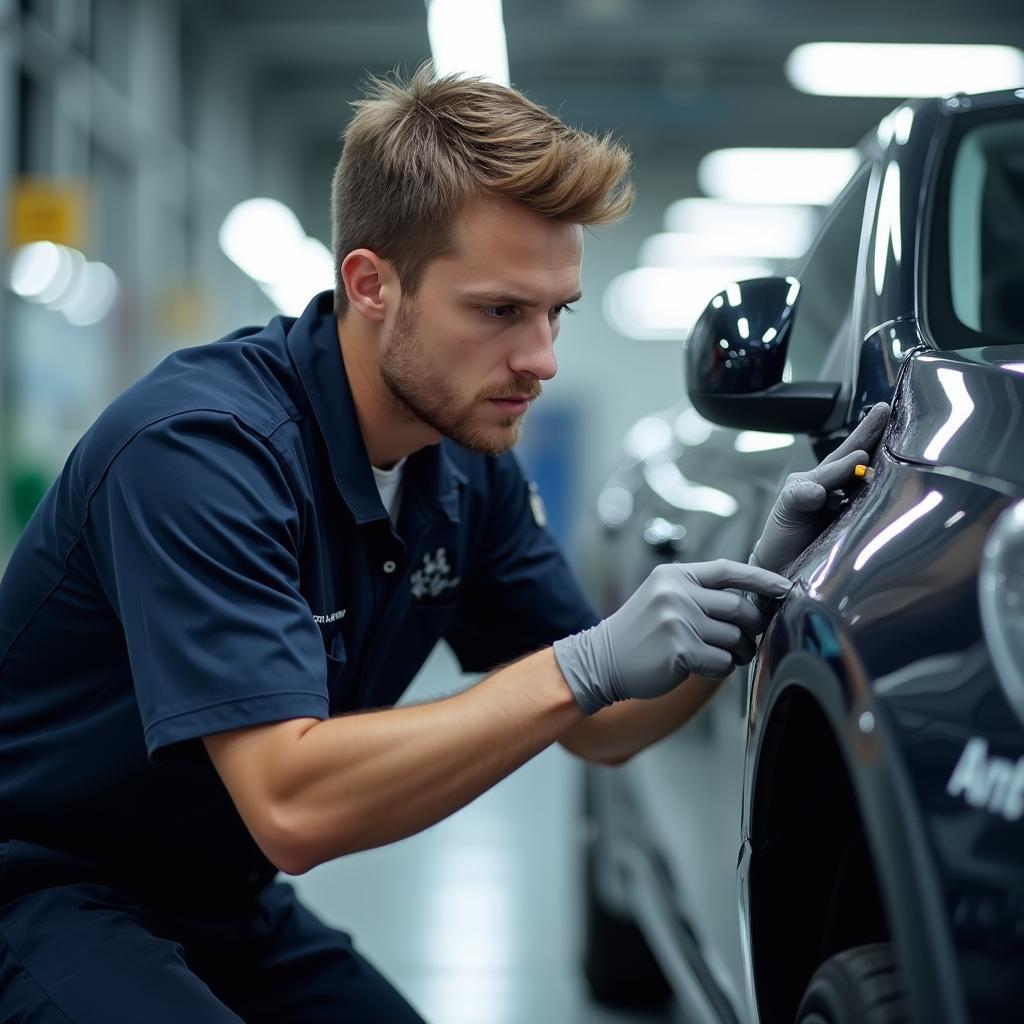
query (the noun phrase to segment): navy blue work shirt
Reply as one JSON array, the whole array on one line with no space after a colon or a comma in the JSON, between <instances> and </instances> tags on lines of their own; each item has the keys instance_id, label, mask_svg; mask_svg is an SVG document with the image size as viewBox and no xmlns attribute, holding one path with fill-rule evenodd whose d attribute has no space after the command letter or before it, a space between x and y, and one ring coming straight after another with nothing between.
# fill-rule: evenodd
<instances>
[{"instance_id":1,"label":"navy blue work shirt","mask_svg":"<svg viewBox=\"0 0 1024 1024\"><path fill-rule=\"evenodd\" d=\"M299 319L276 317L264 329L246 328L214 343L176 352L112 403L78 443L25 530L0 583L0 843L8 841L8 856L31 857L58 850L136 887L224 895L260 886L276 872L254 844L205 752L201 736L242 727L394 704L440 637L448 640L465 671L485 671L598 621L554 542L532 513L528 484L513 454L481 457L445 440L409 456L398 524L392 525L379 497L344 371L330 292L315 297Z\"/></svg>"}]
</instances>

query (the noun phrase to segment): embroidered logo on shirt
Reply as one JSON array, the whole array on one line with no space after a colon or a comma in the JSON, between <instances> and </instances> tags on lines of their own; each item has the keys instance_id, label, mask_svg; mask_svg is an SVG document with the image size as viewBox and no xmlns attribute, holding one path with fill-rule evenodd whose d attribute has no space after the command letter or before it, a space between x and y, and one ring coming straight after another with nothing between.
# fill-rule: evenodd
<instances>
[{"instance_id":1,"label":"embroidered logo on shirt","mask_svg":"<svg viewBox=\"0 0 1024 1024\"><path fill-rule=\"evenodd\" d=\"M421 567L414 571L410 578L411 590L414 598L437 597L447 590L457 587L461 581L460 577L451 578L451 568L448 561L446 549L442 547L432 554L428 552L425 556Z\"/></svg>"},{"instance_id":2,"label":"embroidered logo on shirt","mask_svg":"<svg viewBox=\"0 0 1024 1024\"><path fill-rule=\"evenodd\" d=\"M342 609L326 615L313 614L314 620L317 624L329 624L345 617L347 609Z\"/></svg>"}]
</instances>

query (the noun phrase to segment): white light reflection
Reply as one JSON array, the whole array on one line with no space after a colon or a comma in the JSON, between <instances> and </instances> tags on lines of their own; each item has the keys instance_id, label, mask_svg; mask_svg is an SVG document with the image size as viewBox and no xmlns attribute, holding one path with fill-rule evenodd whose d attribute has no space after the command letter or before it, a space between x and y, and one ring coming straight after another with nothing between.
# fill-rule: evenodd
<instances>
[{"instance_id":1,"label":"white light reflection","mask_svg":"<svg viewBox=\"0 0 1024 1024\"><path fill-rule=\"evenodd\" d=\"M748 319L745 317L739 317L737 320L737 329L741 339L748 340L750 336Z\"/></svg>"},{"instance_id":2,"label":"white light reflection","mask_svg":"<svg viewBox=\"0 0 1024 1024\"><path fill-rule=\"evenodd\" d=\"M624 446L629 455L638 460L650 458L668 449L672 442L672 431L668 423L659 418L648 416L638 421L627 433Z\"/></svg>"},{"instance_id":3,"label":"white light reflection","mask_svg":"<svg viewBox=\"0 0 1024 1024\"><path fill-rule=\"evenodd\" d=\"M791 434L753 431L742 431L737 436L734 443L735 451L742 453L752 453L780 449L793 445L795 441L795 436Z\"/></svg>"},{"instance_id":4,"label":"white light reflection","mask_svg":"<svg viewBox=\"0 0 1024 1024\"><path fill-rule=\"evenodd\" d=\"M667 233L681 233L724 241L733 257L739 256L742 249L754 239L762 239L775 251L801 256L813 239L818 217L814 208L806 205L732 202L704 197L689 197L672 202L665 211L664 226Z\"/></svg>"},{"instance_id":5,"label":"white light reflection","mask_svg":"<svg viewBox=\"0 0 1024 1024\"><path fill-rule=\"evenodd\" d=\"M738 509L738 504L732 496L718 489L689 483L674 462L648 462L644 467L644 479L654 492L670 505L681 510L706 512L724 518L732 517Z\"/></svg>"},{"instance_id":6,"label":"white light reflection","mask_svg":"<svg viewBox=\"0 0 1024 1024\"><path fill-rule=\"evenodd\" d=\"M1019 363L1016 362L1012 363L1004 363L1000 364L1001 368L1012 372L1024 374L1024 363Z\"/></svg>"},{"instance_id":7,"label":"white light reflection","mask_svg":"<svg viewBox=\"0 0 1024 1024\"><path fill-rule=\"evenodd\" d=\"M900 175L899 166L894 160L887 165L879 202L878 223L876 233L874 255L874 286L877 295L882 295L889 252L891 246L895 264L899 266L902 256L902 243L900 209Z\"/></svg>"},{"instance_id":8,"label":"white light reflection","mask_svg":"<svg viewBox=\"0 0 1024 1024\"><path fill-rule=\"evenodd\" d=\"M790 286L786 296L785 303L788 307L795 302L801 287L799 282L795 277L787 276L785 279Z\"/></svg>"},{"instance_id":9,"label":"white light reflection","mask_svg":"<svg viewBox=\"0 0 1024 1024\"><path fill-rule=\"evenodd\" d=\"M936 491L931 491L915 506L884 529L864 547L855 560L853 566L854 571L860 570L886 544L908 528L942 502L942 495Z\"/></svg>"},{"instance_id":10,"label":"white light reflection","mask_svg":"<svg viewBox=\"0 0 1024 1024\"><path fill-rule=\"evenodd\" d=\"M693 448L702 444L710 437L713 429L712 424L701 416L696 409L691 407L683 410L677 417L674 424L674 432L677 439L682 443Z\"/></svg>"},{"instance_id":11,"label":"white light reflection","mask_svg":"<svg viewBox=\"0 0 1024 1024\"><path fill-rule=\"evenodd\" d=\"M769 343L777 337L778 331L773 327L768 327L762 336L762 342Z\"/></svg>"},{"instance_id":12,"label":"white light reflection","mask_svg":"<svg viewBox=\"0 0 1024 1024\"><path fill-rule=\"evenodd\" d=\"M824 581L837 555L842 542L842 537L832 547L826 560L815 574L809 581L808 596L813 597L818 596L818 588Z\"/></svg>"},{"instance_id":13,"label":"white light reflection","mask_svg":"<svg viewBox=\"0 0 1024 1024\"><path fill-rule=\"evenodd\" d=\"M967 391L962 371L942 367L937 372L938 379L951 405L950 414L943 426L938 430L924 451L923 457L930 461L937 461L944 447L966 421L974 409L974 404Z\"/></svg>"},{"instance_id":14,"label":"white light reflection","mask_svg":"<svg viewBox=\"0 0 1024 1024\"><path fill-rule=\"evenodd\" d=\"M742 300L740 285L734 281L728 284L725 289L727 299L729 303L730 307L738 307Z\"/></svg>"},{"instance_id":15,"label":"white light reflection","mask_svg":"<svg viewBox=\"0 0 1024 1024\"><path fill-rule=\"evenodd\" d=\"M61 263L61 249L54 242L41 241L24 245L17 250L13 258L9 280L12 290L21 297L30 301L36 301L38 296L48 289L60 271Z\"/></svg>"},{"instance_id":16,"label":"white light reflection","mask_svg":"<svg viewBox=\"0 0 1024 1024\"><path fill-rule=\"evenodd\" d=\"M944 528L949 528L965 517L966 511L960 510L947 519L943 524Z\"/></svg>"}]
</instances>

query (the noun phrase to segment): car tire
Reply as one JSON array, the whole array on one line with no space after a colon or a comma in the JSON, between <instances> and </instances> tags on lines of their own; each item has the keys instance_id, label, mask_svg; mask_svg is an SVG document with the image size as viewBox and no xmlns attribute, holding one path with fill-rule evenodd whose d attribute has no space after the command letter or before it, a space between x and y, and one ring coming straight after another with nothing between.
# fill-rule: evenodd
<instances>
[{"instance_id":1,"label":"car tire","mask_svg":"<svg viewBox=\"0 0 1024 1024\"><path fill-rule=\"evenodd\" d=\"M659 1009L665 1006L671 994L671 989L639 928L631 921L611 912L601 904L596 884L596 853L592 847L587 853L585 875L585 899L586 905L583 962L584 973L591 996L603 1005L620 1009Z\"/></svg>"},{"instance_id":2,"label":"car tire","mask_svg":"<svg viewBox=\"0 0 1024 1024\"><path fill-rule=\"evenodd\" d=\"M813 975L800 1004L796 1018L797 1024L905 1024L909 1019L905 1003L903 986L888 943L878 943L851 948L835 955L824 962Z\"/></svg>"}]
</instances>

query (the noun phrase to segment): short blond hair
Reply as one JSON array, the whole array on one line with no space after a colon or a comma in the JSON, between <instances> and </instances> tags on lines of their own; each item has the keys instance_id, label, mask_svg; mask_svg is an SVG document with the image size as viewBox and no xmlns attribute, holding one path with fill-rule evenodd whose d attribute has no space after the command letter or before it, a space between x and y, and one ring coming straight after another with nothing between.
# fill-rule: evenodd
<instances>
[{"instance_id":1,"label":"short blond hair","mask_svg":"<svg viewBox=\"0 0 1024 1024\"><path fill-rule=\"evenodd\" d=\"M516 90L477 78L451 75L436 79L428 61L404 84L398 76L369 78L365 98L352 104L357 110L345 132L343 150L332 180L332 246L336 273L335 310L340 315L348 306L340 264L356 248L367 248L393 263L404 293L415 294L427 262L452 250L454 217L465 202L479 197L512 200L545 217L586 226L611 223L624 217L633 203L634 189L626 178L631 166L630 152L607 135L600 137L572 128Z\"/></svg>"}]
</instances>

